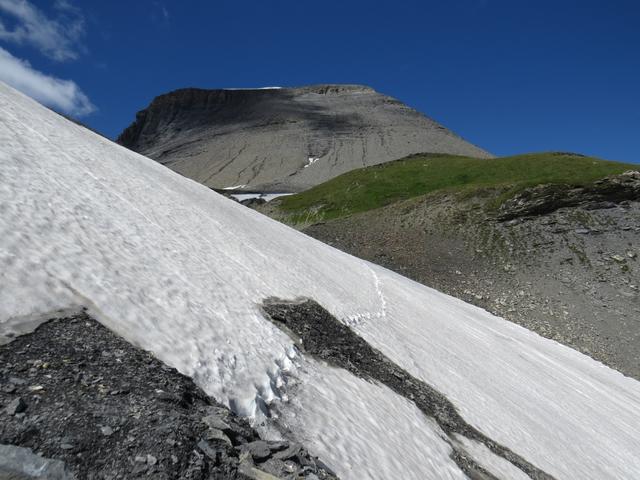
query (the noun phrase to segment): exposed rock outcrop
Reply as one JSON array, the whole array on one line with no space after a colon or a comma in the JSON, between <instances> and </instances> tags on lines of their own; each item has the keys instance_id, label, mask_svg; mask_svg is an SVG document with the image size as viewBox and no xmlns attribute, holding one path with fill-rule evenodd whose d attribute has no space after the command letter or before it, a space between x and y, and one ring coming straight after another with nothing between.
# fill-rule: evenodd
<instances>
[{"instance_id":1,"label":"exposed rock outcrop","mask_svg":"<svg viewBox=\"0 0 640 480\"><path fill-rule=\"evenodd\" d=\"M154 159L180 173L213 188L246 187L268 191L301 191L355 168L382 163L416 153L431 152L490 157L487 152L469 143L429 118L392 98L381 94L366 86L352 85L319 85L299 88L231 90L182 89L159 96L148 107L137 114L136 119L117 139L120 144Z\"/></svg>"},{"instance_id":2,"label":"exposed rock outcrop","mask_svg":"<svg viewBox=\"0 0 640 480\"><path fill-rule=\"evenodd\" d=\"M492 474L476 463L460 444L457 435L481 443L492 452L505 460L534 480L553 480L553 477L494 440L488 437L466 422L449 399L431 386L416 378L390 360L379 351L373 348L362 338L313 300L287 301L272 298L263 303L262 308L273 323L289 334L304 352L319 358L337 368L343 368L361 378L380 383L412 402L426 415L434 420L448 437L449 443L452 449L451 457L471 479L498 480Z\"/></svg>"},{"instance_id":3,"label":"exposed rock outcrop","mask_svg":"<svg viewBox=\"0 0 640 480\"><path fill-rule=\"evenodd\" d=\"M640 200L640 171L629 171L619 175L613 175L594 182L590 185L583 187L572 187L568 185L540 185L527 189L508 200L501 205L498 216L499 220L510 220L521 217L546 214L564 207L580 206L591 210L614 207L621 202L626 201Z\"/></svg>"}]
</instances>

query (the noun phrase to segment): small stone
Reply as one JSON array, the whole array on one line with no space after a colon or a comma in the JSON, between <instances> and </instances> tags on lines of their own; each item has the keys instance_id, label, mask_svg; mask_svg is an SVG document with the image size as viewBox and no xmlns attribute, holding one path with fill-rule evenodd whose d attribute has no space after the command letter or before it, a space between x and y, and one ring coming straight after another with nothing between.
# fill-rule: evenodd
<instances>
[{"instance_id":1,"label":"small stone","mask_svg":"<svg viewBox=\"0 0 640 480\"><path fill-rule=\"evenodd\" d=\"M209 415L202 418L202 421L208 426L213 429L224 430L230 430L231 427L225 422L217 416L213 415Z\"/></svg>"},{"instance_id":2,"label":"small stone","mask_svg":"<svg viewBox=\"0 0 640 480\"><path fill-rule=\"evenodd\" d=\"M288 460L284 462L284 468L286 472L291 473L295 472L297 469L297 465L293 462L290 460Z\"/></svg>"},{"instance_id":3,"label":"small stone","mask_svg":"<svg viewBox=\"0 0 640 480\"><path fill-rule=\"evenodd\" d=\"M137 476L147 471L148 467L145 462L144 463L139 462L134 465L134 467L132 471L132 476Z\"/></svg>"},{"instance_id":4,"label":"small stone","mask_svg":"<svg viewBox=\"0 0 640 480\"><path fill-rule=\"evenodd\" d=\"M199 441L197 445L200 450L208 457L213 460L217 460L217 455L218 449L213 445L212 445L207 441L203 439Z\"/></svg>"},{"instance_id":5,"label":"small stone","mask_svg":"<svg viewBox=\"0 0 640 480\"><path fill-rule=\"evenodd\" d=\"M283 450L289 447L289 443L285 441L267 441L269 448L272 452L275 452Z\"/></svg>"},{"instance_id":6,"label":"small stone","mask_svg":"<svg viewBox=\"0 0 640 480\"><path fill-rule=\"evenodd\" d=\"M615 261L619 263L621 263L625 261L624 257L621 256L616 254L617 255L612 255L611 258Z\"/></svg>"},{"instance_id":7,"label":"small stone","mask_svg":"<svg viewBox=\"0 0 640 480\"><path fill-rule=\"evenodd\" d=\"M64 450L70 450L74 448L73 444L66 442L60 444L60 448Z\"/></svg>"},{"instance_id":8,"label":"small stone","mask_svg":"<svg viewBox=\"0 0 640 480\"><path fill-rule=\"evenodd\" d=\"M288 448L282 451L275 453L273 456L275 459L286 460L291 458L297 455L300 451L302 447L299 443L292 443Z\"/></svg>"},{"instance_id":9,"label":"small stone","mask_svg":"<svg viewBox=\"0 0 640 480\"><path fill-rule=\"evenodd\" d=\"M208 440L217 440L227 444L231 446L231 442L229 438L225 435L223 431L216 428L209 428L205 434L205 438Z\"/></svg>"},{"instance_id":10,"label":"small stone","mask_svg":"<svg viewBox=\"0 0 640 480\"><path fill-rule=\"evenodd\" d=\"M6 412L10 415L15 415L21 413L25 411L27 407L27 405L21 397L18 397L8 404L6 408Z\"/></svg>"},{"instance_id":11,"label":"small stone","mask_svg":"<svg viewBox=\"0 0 640 480\"><path fill-rule=\"evenodd\" d=\"M15 392L16 390L16 386L13 384L7 384L2 387L2 392L5 393L10 394Z\"/></svg>"},{"instance_id":12,"label":"small stone","mask_svg":"<svg viewBox=\"0 0 640 480\"><path fill-rule=\"evenodd\" d=\"M257 440L246 444L241 446L241 450L249 452L254 460L262 460L267 458L271 455L271 451L266 441L261 440Z\"/></svg>"},{"instance_id":13,"label":"small stone","mask_svg":"<svg viewBox=\"0 0 640 480\"><path fill-rule=\"evenodd\" d=\"M99 428L103 436L111 436L114 432L114 431L111 427L107 426L103 426Z\"/></svg>"},{"instance_id":14,"label":"small stone","mask_svg":"<svg viewBox=\"0 0 640 480\"><path fill-rule=\"evenodd\" d=\"M173 463L174 465L178 463L178 461L179 461L177 456L173 454L171 456L172 465Z\"/></svg>"},{"instance_id":15,"label":"small stone","mask_svg":"<svg viewBox=\"0 0 640 480\"><path fill-rule=\"evenodd\" d=\"M139 455L135 457L134 461L137 463L145 463L147 462L147 458L148 457Z\"/></svg>"},{"instance_id":16,"label":"small stone","mask_svg":"<svg viewBox=\"0 0 640 480\"><path fill-rule=\"evenodd\" d=\"M146 463L149 465L156 465L158 461L156 457L152 455L148 454L146 457Z\"/></svg>"},{"instance_id":17,"label":"small stone","mask_svg":"<svg viewBox=\"0 0 640 480\"><path fill-rule=\"evenodd\" d=\"M44 390L44 387L40 385L34 385L29 387L29 391L35 393L40 392Z\"/></svg>"}]
</instances>

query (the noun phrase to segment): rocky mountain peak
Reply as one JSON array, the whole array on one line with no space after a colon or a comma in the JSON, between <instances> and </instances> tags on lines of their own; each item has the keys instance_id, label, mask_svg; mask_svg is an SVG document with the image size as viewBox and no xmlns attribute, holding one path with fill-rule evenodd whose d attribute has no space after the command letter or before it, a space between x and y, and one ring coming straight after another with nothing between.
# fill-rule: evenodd
<instances>
[{"instance_id":1,"label":"rocky mountain peak","mask_svg":"<svg viewBox=\"0 0 640 480\"><path fill-rule=\"evenodd\" d=\"M137 113L135 121L117 138L120 144L152 158L182 174L213 188L242 187L267 191L301 191L355 168L387 162L414 153L429 152L491 157L487 152L467 142L441 125L395 99L363 85L320 84L295 88L218 89L211 90L192 88L180 89L156 97L147 108Z\"/></svg>"}]
</instances>

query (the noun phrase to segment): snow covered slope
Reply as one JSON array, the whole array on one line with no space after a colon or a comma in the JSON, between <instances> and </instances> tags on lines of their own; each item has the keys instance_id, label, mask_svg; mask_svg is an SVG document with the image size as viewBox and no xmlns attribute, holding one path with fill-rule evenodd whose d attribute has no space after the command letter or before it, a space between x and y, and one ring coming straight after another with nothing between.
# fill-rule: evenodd
<instances>
[{"instance_id":1,"label":"snow covered slope","mask_svg":"<svg viewBox=\"0 0 640 480\"><path fill-rule=\"evenodd\" d=\"M313 240L68 121L0 83L0 338L24 331L51 310L82 305L108 327L194 378L207 392L269 428L294 435L333 467L342 478L417 479L466 478L452 457L451 442L433 419L423 415L413 403L388 388L297 353L290 338L263 317L259 306L266 297L311 297L406 371L446 395L468 423L555 478L634 479L640 470L640 384L570 349L464 303ZM528 478L525 474L475 441L459 438L468 455L499 478ZM263 418L268 406L272 419Z\"/></svg>"}]
</instances>

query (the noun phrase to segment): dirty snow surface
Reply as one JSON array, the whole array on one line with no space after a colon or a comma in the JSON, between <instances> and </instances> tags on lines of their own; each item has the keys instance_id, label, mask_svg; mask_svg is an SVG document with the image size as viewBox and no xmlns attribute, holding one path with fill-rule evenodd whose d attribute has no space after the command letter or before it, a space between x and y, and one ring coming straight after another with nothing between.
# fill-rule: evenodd
<instances>
[{"instance_id":1,"label":"dirty snow surface","mask_svg":"<svg viewBox=\"0 0 640 480\"><path fill-rule=\"evenodd\" d=\"M637 478L640 467L640 384L570 349L464 303L313 240L68 121L0 83L0 339L24 332L53 310L83 306L109 328L195 379L208 393L272 431L295 436L345 479L380 478L425 479L466 478L451 456L451 447L440 427L405 398L382 386L307 357L294 348L292 340L264 317L259 306L266 297L314 299L399 366L448 397L468 423L555 478L622 479ZM467 441L467 453L498 478L509 478L512 469L480 446Z\"/></svg>"}]
</instances>

